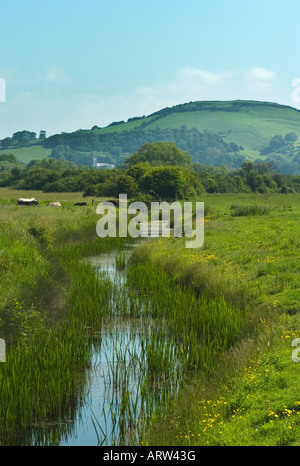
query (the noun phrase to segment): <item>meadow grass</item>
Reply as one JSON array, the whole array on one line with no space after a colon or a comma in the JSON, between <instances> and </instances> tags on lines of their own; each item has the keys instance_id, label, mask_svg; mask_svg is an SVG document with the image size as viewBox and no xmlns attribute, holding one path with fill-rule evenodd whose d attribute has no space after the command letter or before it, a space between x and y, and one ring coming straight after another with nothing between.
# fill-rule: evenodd
<instances>
[{"instance_id":1,"label":"meadow grass","mask_svg":"<svg viewBox=\"0 0 300 466\"><path fill-rule=\"evenodd\" d=\"M0 207L1 275L0 337L8 341L7 363L0 365L0 411L1 415L0 444L59 444L60 439L68 430L52 428L48 438L40 437L39 430L34 428L59 417L63 420L75 411L83 386L81 374L89 363L90 351L88 333L101 330L103 317L113 320L118 317L153 319L156 324L155 330L142 338L143 353L134 357L137 373L142 359L147 357L146 371L138 381L143 397L145 416L153 422L143 435L143 443L156 445L297 445L300 432L297 364L292 359L291 341L299 336L299 245L299 195L206 195L199 200L210 206L205 215L205 242L201 249L186 249L184 238L160 238L146 241L136 248L128 265L122 252L117 257L117 270L127 269L129 291L128 296L116 292L114 284L99 278L92 267L83 258L122 248L127 243L125 238L98 239L95 234L97 216L93 207L74 208L71 196L63 209L49 209L43 202L36 208L19 208L4 197ZM117 385L124 382L120 412L125 422L117 428L126 429L126 422L131 424L139 409L137 399L130 397L129 389L119 371L126 354L118 349L115 369L111 373ZM231 205L262 207L268 209L268 215L231 216ZM168 385L179 365L189 376L179 393ZM149 399L149 387L157 387L158 381L164 383L166 390L160 390L161 398ZM25 426L30 427L24 437L17 438ZM111 311L112 296L116 307Z\"/></svg>"},{"instance_id":2,"label":"meadow grass","mask_svg":"<svg viewBox=\"0 0 300 466\"><path fill-rule=\"evenodd\" d=\"M268 214L270 209L267 207L259 205L247 206L242 206L233 204L231 207L231 215L234 216L247 216L262 215L266 215Z\"/></svg>"},{"instance_id":3,"label":"meadow grass","mask_svg":"<svg viewBox=\"0 0 300 466\"><path fill-rule=\"evenodd\" d=\"M96 274L94 268L82 258L121 248L128 242L126 238L99 238L94 235L97 217L92 207L77 209L70 205L58 210L47 208L45 203L30 209L2 203L3 216L9 220L10 229L3 229L2 239L7 258L13 257L10 279L15 285L14 296L1 311L1 335L9 344L8 358L1 379L2 393L0 409L6 421L1 437L1 444L9 444L16 441L17 435L29 444L34 441L32 425L40 425L59 413L62 418L68 406L73 405L75 411L78 395L77 376L89 362L89 349L86 337L90 332L101 331L103 319L119 317L150 317L158 322L155 332L144 335L142 344L143 352L141 359L147 359L146 372L140 371L136 384L144 398L132 397L127 377L122 382L122 393L119 432L122 437L139 411L138 405L143 405L143 412L135 422L142 422L145 414L149 418L168 404L177 383L176 377L181 380L180 371L195 372L199 365L210 368L213 363L216 344L224 350L239 328L238 312L222 300L206 302L176 286L164 271L132 264L128 271L128 276L133 292L127 296ZM118 367L124 363L117 353L111 374L112 380L118 380ZM122 252L116 255L116 270L123 270L126 265L126 254ZM17 427L21 424L26 427L26 441ZM135 288L143 297L142 302L136 302ZM220 330L213 335L212 327L220 325ZM58 428L52 442L59 442ZM151 300L147 299L145 290L151 290ZM15 247L22 261L19 268ZM39 440L45 443L51 441L46 438ZM22 380L22 390L16 390ZM33 358L37 352L42 358ZM11 297L12 286L7 288ZM155 396L149 396L149 389ZM197 312L200 306L202 313Z\"/></svg>"},{"instance_id":4,"label":"meadow grass","mask_svg":"<svg viewBox=\"0 0 300 466\"><path fill-rule=\"evenodd\" d=\"M60 209L52 209L43 204L25 209L9 202L2 202L0 212L1 290L0 335L7 345L6 362L0 364L0 414L1 420L0 445L29 444L58 444L62 434L57 419L70 418L70 411L75 410L83 388L82 377L90 356L87 333L101 326L102 309L111 291L101 285L90 265L80 261L84 257L122 246L126 241L112 238L101 239L96 236L96 223L98 218L93 207L75 208L70 205ZM52 418L56 421L51 431L45 429L45 436L41 435L39 427L46 423L51 423Z\"/></svg>"},{"instance_id":5,"label":"meadow grass","mask_svg":"<svg viewBox=\"0 0 300 466\"><path fill-rule=\"evenodd\" d=\"M37 143L33 143L27 147L13 147L5 149L0 149L0 154L13 154L16 158L16 159L25 164L27 164L33 160L40 160L48 157L51 153L51 149L47 149Z\"/></svg>"},{"instance_id":6,"label":"meadow grass","mask_svg":"<svg viewBox=\"0 0 300 466\"><path fill-rule=\"evenodd\" d=\"M241 329L243 321L243 313L226 302L223 297L211 299L202 294L198 296L191 290L185 289L173 280L167 273L150 263L132 265L127 272L129 284L137 289L142 297L141 302L148 302L148 306L141 306L143 316L151 317L156 322L157 330L152 336L150 344L158 349L154 356L160 363L160 368L168 374L172 371L173 366L172 362L179 361L185 373L198 370L209 371L216 359L216 354L220 355L234 340ZM175 353L168 361L164 360L164 344L170 338ZM159 373L158 367L154 366L152 373ZM148 361L151 362L151 352L148 352ZM162 342L162 352L158 351Z\"/></svg>"},{"instance_id":7,"label":"meadow grass","mask_svg":"<svg viewBox=\"0 0 300 466\"><path fill-rule=\"evenodd\" d=\"M25 198L30 198L34 197L42 204L40 205L45 205L49 202L53 202L60 201L63 207L68 206L73 206L73 204L77 202L81 202L85 201L90 205L93 198L89 196L83 198L83 193L79 191L77 192L58 192L44 193L43 191L29 190L17 190L7 187L0 187L0 201L1 205L13 204L15 205L18 198L22 197Z\"/></svg>"},{"instance_id":8,"label":"meadow grass","mask_svg":"<svg viewBox=\"0 0 300 466\"><path fill-rule=\"evenodd\" d=\"M238 195L212 196L206 195L202 199L218 212L217 216L205 220L205 245L199 250L186 249L182 239L161 239L151 242L141 250L135 250L136 262L146 264L150 262L166 271L175 281L198 295L206 296L211 299L222 298L237 309L246 309L245 320L237 339L215 364L208 377L204 378L200 372L175 401L167 416L157 416L148 432L144 435L143 444L156 445L299 445L300 430L298 382L299 381L297 364L292 360L292 341L299 336L299 248L300 244L299 227L299 196ZM268 215L232 217L230 208L233 204L262 207L268 209Z\"/></svg>"}]
</instances>

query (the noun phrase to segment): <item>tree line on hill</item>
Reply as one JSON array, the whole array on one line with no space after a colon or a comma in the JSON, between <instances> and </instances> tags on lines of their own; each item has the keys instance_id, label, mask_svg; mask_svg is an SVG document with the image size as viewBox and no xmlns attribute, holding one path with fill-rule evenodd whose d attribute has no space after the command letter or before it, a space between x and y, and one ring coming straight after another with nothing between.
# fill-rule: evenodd
<instances>
[{"instance_id":1,"label":"tree line on hill","mask_svg":"<svg viewBox=\"0 0 300 466\"><path fill-rule=\"evenodd\" d=\"M300 176L285 175L277 173L272 162L265 162L259 163L248 161L243 161L238 169L233 170L224 164L214 167L193 162L193 158L189 153L178 148L175 144L166 142L146 143L135 153L127 159L124 165L114 169L95 169L62 159L47 158L40 161L32 161L26 165L18 162L12 154L0 154L0 186L26 190L41 190L45 192L83 192L85 196L101 197L105 196L114 197L124 193L130 198L135 198L146 202L156 200L195 199L205 192L210 193L279 193L300 192Z\"/></svg>"},{"instance_id":2,"label":"tree line on hill","mask_svg":"<svg viewBox=\"0 0 300 466\"><path fill-rule=\"evenodd\" d=\"M51 157L59 159L64 158L68 160L82 163L92 166L92 152L101 152L106 154L110 158L108 163L117 163L124 162L128 155L134 153L147 142L159 142L161 141L172 142L183 151L188 151L193 157L193 161L216 166L225 162L231 168L237 168L246 159L242 152L245 148L233 142L225 142L221 134L216 134L210 131L205 130L201 132L196 128L189 129L184 124L179 128L165 128L145 129L144 123L141 126L134 128L129 131L115 131L111 133L97 134L96 131L88 131L80 130L73 133L64 133L51 136L44 141L42 146L48 149L52 149ZM148 124L152 124L151 120Z\"/></svg>"},{"instance_id":3,"label":"tree line on hill","mask_svg":"<svg viewBox=\"0 0 300 466\"><path fill-rule=\"evenodd\" d=\"M128 131L115 131L110 133L98 134L96 130L79 130L72 133L61 133L46 138L46 132L41 130L38 143L47 149L51 149L51 158L60 159L65 159L80 165L93 166L93 153L100 153L101 162L116 164L124 163L127 157L134 153L147 142L158 142L163 141L172 142L183 151L188 151L193 157L193 161L215 166L224 163L230 168L237 168L246 158L242 153L243 147L233 142L225 142L222 135L206 130L200 131L196 128L189 129L184 124L179 128L145 128L151 123L162 116L156 116L151 120L145 121L139 126ZM6 150L29 145L38 141L36 133L24 130L13 134L12 138L6 138L0 141L1 148ZM109 126L113 126L121 122L116 122Z\"/></svg>"},{"instance_id":4,"label":"tree line on hill","mask_svg":"<svg viewBox=\"0 0 300 466\"><path fill-rule=\"evenodd\" d=\"M36 140L37 138L37 133L26 130L22 130L24 131L20 131L13 133L12 137L7 137L1 140L0 143L1 147L4 149L10 148L18 146L20 147L29 145L31 142ZM39 139L42 141L46 139L46 132L45 130L41 130L39 134Z\"/></svg>"},{"instance_id":5,"label":"tree line on hill","mask_svg":"<svg viewBox=\"0 0 300 466\"><path fill-rule=\"evenodd\" d=\"M61 133L46 138L46 131L41 130L38 140L36 133L24 130L14 133L11 138L6 138L0 141L1 148L6 150L38 143L42 147L52 151L50 157L58 160L64 159L79 165L93 166L94 155L96 154L99 162L120 165L131 155L147 142L173 142L178 148L191 154L194 162L215 167L224 164L231 169L238 169L247 158L246 152L243 146L232 141L228 143L225 139L230 139L231 130L216 133L206 130L201 131L194 127L189 129L185 124L178 128L164 128L154 127L155 122L170 114L183 112L204 111L215 112L219 111L238 112L245 107L254 105L250 102L236 101L231 103L209 102L192 102L161 110L147 117L137 117L129 119L128 122L140 120L140 125L129 130L117 130L104 133L98 132L99 128L95 126L90 130L79 130L72 133ZM278 134L272 136L267 146L262 149L260 154L265 160L274 162L279 172L286 174L296 174L300 172L300 145L296 145L298 138L296 132L290 132L284 135ZM125 122L112 122L110 127L117 126ZM265 106L267 103L255 103L256 106ZM276 104L269 104L269 106L276 106Z\"/></svg>"}]
</instances>

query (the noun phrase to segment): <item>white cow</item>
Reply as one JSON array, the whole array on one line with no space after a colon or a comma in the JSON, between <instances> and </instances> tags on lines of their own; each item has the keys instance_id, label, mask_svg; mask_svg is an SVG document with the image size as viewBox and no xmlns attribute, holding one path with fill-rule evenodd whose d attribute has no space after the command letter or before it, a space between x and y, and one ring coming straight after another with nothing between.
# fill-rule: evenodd
<instances>
[{"instance_id":1,"label":"white cow","mask_svg":"<svg viewBox=\"0 0 300 466\"><path fill-rule=\"evenodd\" d=\"M50 202L52 203L48 203L47 206L52 207L61 207L61 203L59 202Z\"/></svg>"},{"instance_id":2,"label":"white cow","mask_svg":"<svg viewBox=\"0 0 300 466\"><path fill-rule=\"evenodd\" d=\"M18 205L37 205L39 204L37 200L35 199L37 198L32 198L28 199L24 198L19 198L17 202Z\"/></svg>"}]
</instances>

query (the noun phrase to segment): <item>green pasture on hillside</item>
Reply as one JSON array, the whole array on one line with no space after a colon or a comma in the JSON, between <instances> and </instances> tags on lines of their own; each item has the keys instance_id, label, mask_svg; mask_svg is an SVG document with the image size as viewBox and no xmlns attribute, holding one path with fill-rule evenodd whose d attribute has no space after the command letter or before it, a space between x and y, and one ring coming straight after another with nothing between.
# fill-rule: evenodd
<instances>
[{"instance_id":1,"label":"green pasture on hillside","mask_svg":"<svg viewBox=\"0 0 300 466\"><path fill-rule=\"evenodd\" d=\"M12 147L5 149L0 149L0 154L13 154L17 160L27 165L31 160L41 160L47 157L51 154L51 149L45 149L42 145L38 144L34 144L24 147L15 147L17 148Z\"/></svg>"},{"instance_id":2,"label":"green pasture on hillside","mask_svg":"<svg viewBox=\"0 0 300 466\"><path fill-rule=\"evenodd\" d=\"M158 127L164 129L169 127L174 128L180 128L181 125L185 125L190 129L195 127L201 131L207 130L216 133L221 132L226 142L234 142L243 146L248 155L252 154L255 159L259 156L259 152L268 145L272 137L278 134L283 136L290 132L295 132L300 139L300 114L291 109L273 107L267 106L263 108L255 107L237 112L215 111L217 112L204 111L180 113L172 113L161 118L148 126L149 129Z\"/></svg>"},{"instance_id":3,"label":"green pasture on hillside","mask_svg":"<svg viewBox=\"0 0 300 466\"><path fill-rule=\"evenodd\" d=\"M268 102L244 101L215 101L211 102L192 102L163 109L151 115L144 117L135 117L126 122L116 122L105 127L92 130L86 129L67 134L69 135L75 150L79 138L99 137L116 133L116 137L112 145L117 146L128 143L135 138L135 130L140 133L145 131L158 129L165 130L169 128L180 130L183 126L190 130L194 127L201 132L208 131L221 135L225 142L229 143L233 142L244 148L240 153L248 159L257 160L264 160L268 155L261 155L260 151L267 147L274 135L283 136L294 131L300 140L300 112L290 107ZM50 155L52 149L45 149L38 141L30 146L4 149L0 149L0 153L13 153L18 160L27 163L31 160L42 159ZM289 165L291 161L286 147L281 150L274 154L279 156ZM118 139L118 134L128 132L127 143ZM125 149L123 155L129 155ZM92 146L88 153L93 152ZM295 165L294 170L299 171ZM79 149L85 151L88 149Z\"/></svg>"}]
</instances>

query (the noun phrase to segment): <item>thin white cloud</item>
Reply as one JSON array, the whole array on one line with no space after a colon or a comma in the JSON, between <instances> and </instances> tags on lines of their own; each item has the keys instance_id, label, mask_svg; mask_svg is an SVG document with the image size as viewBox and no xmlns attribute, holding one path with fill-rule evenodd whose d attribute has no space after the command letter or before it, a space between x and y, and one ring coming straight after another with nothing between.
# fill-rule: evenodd
<instances>
[{"instance_id":1,"label":"thin white cloud","mask_svg":"<svg viewBox=\"0 0 300 466\"><path fill-rule=\"evenodd\" d=\"M216 72L189 67L185 68L179 70L177 74L177 80L181 83L187 85L193 84L199 86L207 85L212 86L217 86L223 83L224 80L226 80L234 75L234 72L230 71Z\"/></svg>"},{"instance_id":2,"label":"thin white cloud","mask_svg":"<svg viewBox=\"0 0 300 466\"><path fill-rule=\"evenodd\" d=\"M254 67L246 72L244 77L247 90L254 91L267 91L271 89L272 83L276 77L276 73L273 71L265 68L259 67Z\"/></svg>"},{"instance_id":3,"label":"thin white cloud","mask_svg":"<svg viewBox=\"0 0 300 466\"><path fill-rule=\"evenodd\" d=\"M149 87L140 87L133 90L131 98L139 100L140 104L144 103L146 107L150 104L158 107L176 104L194 100L198 100L221 99L224 94L224 89L236 74L232 71L227 71L215 72L207 70L199 69L192 67L187 67L178 70L174 78L168 82L158 82L154 85Z\"/></svg>"},{"instance_id":4,"label":"thin white cloud","mask_svg":"<svg viewBox=\"0 0 300 466\"><path fill-rule=\"evenodd\" d=\"M0 111L3 116L0 139L15 131L25 128L37 132L41 129L46 129L48 135L65 131L74 131L81 128L88 129L95 125L105 126L114 121L126 120L136 116L148 115L163 108L198 100L232 100L236 99L267 100L278 101L278 92L273 84L277 84L276 73L266 68L252 67L247 71L236 72L229 70L215 71L193 67L187 67L177 70L171 79L162 81L158 80L149 86L140 86L132 89L125 93L106 94L104 89L89 93L74 90L74 86L64 86L64 93L58 84L70 79L63 68L54 65L44 72L42 82L48 86L33 90L25 88L14 95L8 94L6 103L1 103Z\"/></svg>"},{"instance_id":5,"label":"thin white cloud","mask_svg":"<svg viewBox=\"0 0 300 466\"><path fill-rule=\"evenodd\" d=\"M64 68L60 66L56 65L54 65L50 67L40 76L42 80L48 83L63 83L68 82L69 78Z\"/></svg>"}]
</instances>

